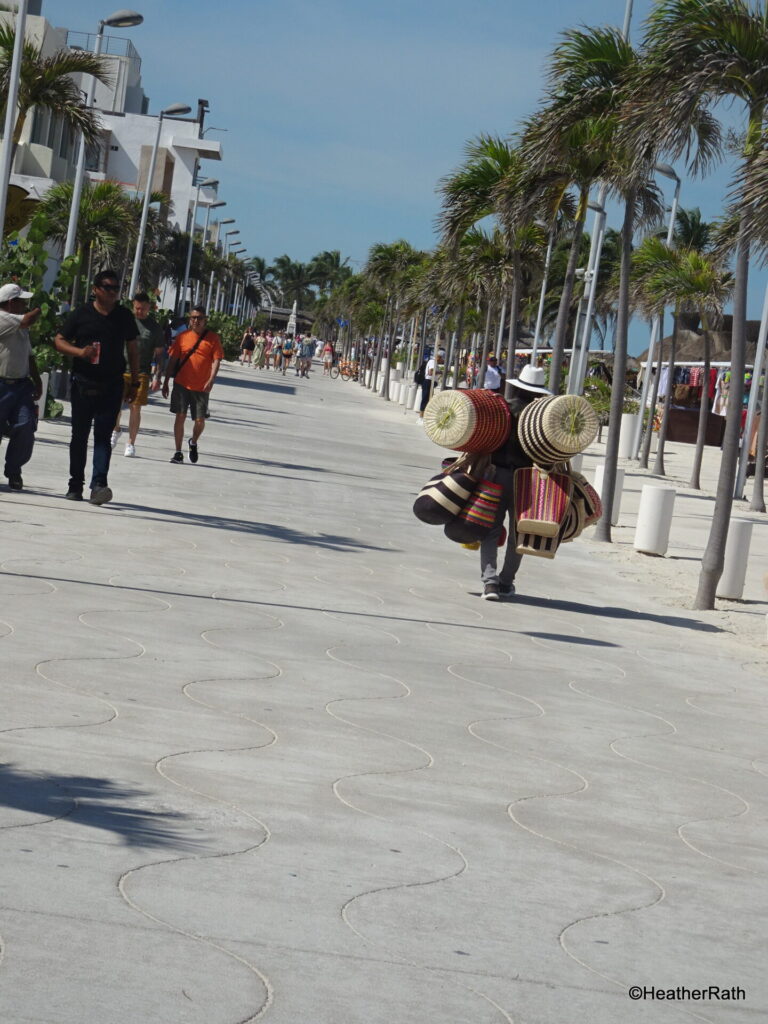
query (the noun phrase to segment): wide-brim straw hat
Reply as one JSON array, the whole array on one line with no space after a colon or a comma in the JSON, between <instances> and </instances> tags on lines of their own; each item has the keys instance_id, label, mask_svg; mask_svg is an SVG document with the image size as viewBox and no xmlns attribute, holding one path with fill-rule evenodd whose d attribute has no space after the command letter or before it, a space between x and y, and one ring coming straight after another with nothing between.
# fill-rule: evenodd
<instances>
[{"instance_id":1,"label":"wide-brim straw hat","mask_svg":"<svg viewBox=\"0 0 768 1024\"><path fill-rule=\"evenodd\" d=\"M564 395L543 398L531 403L520 414L518 422L518 433L521 446L535 464L542 466L549 466L569 460L572 456L585 450L594 440L598 433L599 425L597 414L587 400L578 395Z\"/></svg>"}]
</instances>

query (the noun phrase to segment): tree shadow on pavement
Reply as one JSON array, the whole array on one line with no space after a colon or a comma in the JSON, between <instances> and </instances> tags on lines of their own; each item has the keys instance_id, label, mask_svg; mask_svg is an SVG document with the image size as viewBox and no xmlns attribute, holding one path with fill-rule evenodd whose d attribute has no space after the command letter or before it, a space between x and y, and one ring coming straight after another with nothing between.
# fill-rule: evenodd
<instances>
[{"instance_id":1,"label":"tree shadow on pavement","mask_svg":"<svg viewBox=\"0 0 768 1024\"><path fill-rule=\"evenodd\" d=\"M554 598L540 598L524 595L516 595L513 603L528 605L548 610L556 610L593 616L597 618L608 618L652 622L658 624L704 632L715 633L725 632L720 626L693 618L671 615L649 613L622 607L606 606L575 602Z\"/></svg>"},{"instance_id":2,"label":"tree shadow on pavement","mask_svg":"<svg viewBox=\"0 0 768 1024\"><path fill-rule=\"evenodd\" d=\"M306 533L279 523L266 523L253 520L229 518L210 514L199 514L166 508L160 508L116 501L109 506L113 512L125 515L138 514L147 514L142 517L157 521L171 521L178 525L198 526L268 537L287 543L305 545L339 551L369 550L390 552L392 549L355 541L347 536L321 533L317 534Z\"/></svg>"},{"instance_id":3,"label":"tree shadow on pavement","mask_svg":"<svg viewBox=\"0 0 768 1024\"><path fill-rule=\"evenodd\" d=\"M180 830L180 823L187 820L185 815L143 809L129 805L129 801L149 795L140 790L121 786L106 778L35 773L18 769L13 764L2 764L0 768L0 805L34 816L40 816L40 821L22 819L18 824L6 824L4 828L27 827L47 821L65 818L85 827L101 829L120 835L127 845L150 847L171 846L183 850L200 850L203 841L184 835Z\"/></svg>"}]
</instances>

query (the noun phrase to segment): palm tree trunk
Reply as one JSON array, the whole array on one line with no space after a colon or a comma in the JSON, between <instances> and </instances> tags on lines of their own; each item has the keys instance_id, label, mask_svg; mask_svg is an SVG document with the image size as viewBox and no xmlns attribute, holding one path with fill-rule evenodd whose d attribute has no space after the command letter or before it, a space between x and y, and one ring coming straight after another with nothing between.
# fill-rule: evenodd
<instances>
[{"instance_id":1,"label":"palm tree trunk","mask_svg":"<svg viewBox=\"0 0 768 1024\"><path fill-rule=\"evenodd\" d=\"M502 304L500 315L497 338L496 345L494 352L498 362L501 358L501 354L508 301L508 297L505 297Z\"/></svg>"},{"instance_id":2,"label":"palm tree trunk","mask_svg":"<svg viewBox=\"0 0 768 1024\"><path fill-rule=\"evenodd\" d=\"M370 379L367 386L369 390L375 389L376 379L378 375L379 355L380 349L389 324L390 310L390 296L387 294L385 305L385 312L379 335L373 347L372 358L372 363L370 373Z\"/></svg>"},{"instance_id":3,"label":"palm tree trunk","mask_svg":"<svg viewBox=\"0 0 768 1024\"><path fill-rule=\"evenodd\" d=\"M389 345L386 350L387 354L382 387L383 391L382 396L386 402L390 401L389 390L392 357L395 349L399 325L399 299L396 304L394 318L393 322L394 328L390 338Z\"/></svg>"},{"instance_id":4,"label":"palm tree trunk","mask_svg":"<svg viewBox=\"0 0 768 1024\"><path fill-rule=\"evenodd\" d=\"M692 607L698 610L714 608L716 591L724 566L725 550L730 522L739 449L746 348L746 322L750 245L747 237L749 222L749 207L745 206L742 212L735 268L731 354L731 383L714 511L707 545L703 555L697 593Z\"/></svg>"},{"instance_id":5,"label":"palm tree trunk","mask_svg":"<svg viewBox=\"0 0 768 1024\"><path fill-rule=\"evenodd\" d=\"M752 499L750 505L751 510L765 513L766 509L764 495L766 450L768 439L768 374L765 374L764 378L760 417L756 449L755 474Z\"/></svg>"},{"instance_id":6,"label":"palm tree trunk","mask_svg":"<svg viewBox=\"0 0 768 1024\"><path fill-rule=\"evenodd\" d=\"M689 486L693 489L700 489L700 475L706 437L709 414L709 385L711 349L707 317L702 314L703 341L704 351L704 363L702 393L700 403L696 444L692 472Z\"/></svg>"},{"instance_id":7,"label":"palm tree trunk","mask_svg":"<svg viewBox=\"0 0 768 1024\"><path fill-rule=\"evenodd\" d=\"M664 453L673 399L673 390L678 332L679 310L676 309L673 318L673 325L668 372L667 392L665 397L664 408L660 428L655 462L652 471L653 475L665 476Z\"/></svg>"},{"instance_id":8,"label":"palm tree trunk","mask_svg":"<svg viewBox=\"0 0 768 1024\"><path fill-rule=\"evenodd\" d=\"M624 402L627 358L627 345L629 314L629 293L632 241L634 222L635 192L632 188L627 196L621 240L621 268L614 350L614 361L610 413L610 425L606 447L604 476L602 494L603 514L596 527L595 539L611 543L611 527L617 471L620 425Z\"/></svg>"},{"instance_id":9,"label":"palm tree trunk","mask_svg":"<svg viewBox=\"0 0 768 1024\"><path fill-rule=\"evenodd\" d=\"M492 310L492 304L489 297L483 343L480 360L480 367L476 382L476 388L481 389L484 384L486 365L490 338L490 334Z\"/></svg>"},{"instance_id":10,"label":"palm tree trunk","mask_svg":"<svg viewBox=\"0 0 768 1024\"><path fill-rule=\"evenodd\" d=\"M574 224L573 235L553 339L550 369L549 387L553 394L559 394L561 390L561 379L566 337L570 320L570 313L575 281L575 274L581 251L581 243L585 220L583 215L579 215ZM582 192L580 199L580 214L582 205L586 213L587 196Z\"/></svg>"},{"instance_id":11,"label":"palm tree trunk","mask_svg":"<svg viewBox=\"0 0 768 1024\"><path fill-rule=\"evenodd\" d=\"M517 327L519 315L521 284L521 271L519 258L513 254L513 273L512 286L510 294L510 311L509 344L506 367L506 373L507 387L513 376L515 364L515 353L517 345Z\"/></svg>"},{"instance_id":12,"label":"palm tree trunk","mask_svg":"<svg viewBox=\"0 0 768 1024\"><path fill-rule=\"evenodd\" d=\"M663 310L660 315L659 334L658 363L652 384L650 405L648 407L648 418L643 437L642 448L639 463L640 468L647 469L648 465L653 432L653 425L655 417L663 360L663 325L664 315ZM650 364L647 368L647 372L652 372ZM641 410L641 415L645 415L645 410Z\"/></svg>"},{"instance_id":13,"label":"palm tree trunk","mask_svg":"<svg viewBox=\"0 0 768 1024\"><path fill-rule=\"evenodd\" d=\"M463 337L465 303L462 301L459 306L457 317L456 336L454 342L454 362L453 385L454 389L458 389Z\"/></svg>"}]
</instances>

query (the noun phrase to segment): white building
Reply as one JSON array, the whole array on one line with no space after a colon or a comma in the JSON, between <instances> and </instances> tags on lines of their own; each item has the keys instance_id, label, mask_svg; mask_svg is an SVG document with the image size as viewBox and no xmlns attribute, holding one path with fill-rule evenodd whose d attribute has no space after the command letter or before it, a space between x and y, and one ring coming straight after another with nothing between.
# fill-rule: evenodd
<instances>
[{"instance_id":1,"label":"white building","mask_svg":"<svg viewBox=\"0 0 768 1024\"><path fill-rule=\"evenodd\" d=\"M141 85L141 58L130 39L104 34L101 51L109 63L109 84L96 83L94 107L103 126L99 141L88 149L86 163L88 177L93 181L109 179L119 181L129 193L143 196L158 124L157 117L149 114L149 101ZM166 193L172 201L167 212L170 225L185 231L189 231L196 190L195 181L217 176L201 166L203 161L222 159L221 143L204 137L203 126L208 101L197 99L197 109L191 117L163 119L158 156L152 189ZM62 122L43 111L33 110L25 123L13 165L11 182L24 188L35 198L41 198L53 184L74 178L78 147L75 139ZM41 1L31 0L25 34L26 39L40 46L44 57L66 48L95 49L96 35L52 26L40 13ZM216 200L215 190L203 188L200 192L201 220L206 206ZM0 11L0 20L15 19L15 14ZM86 79L79 84L85 94L90 83Z\"/></svg>"}]
</instances>

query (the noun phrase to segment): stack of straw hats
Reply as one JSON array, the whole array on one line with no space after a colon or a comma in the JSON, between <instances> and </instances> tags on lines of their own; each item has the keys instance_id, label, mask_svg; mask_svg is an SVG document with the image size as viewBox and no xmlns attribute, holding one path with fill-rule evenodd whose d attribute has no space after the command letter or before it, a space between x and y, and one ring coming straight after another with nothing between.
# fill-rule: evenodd
<instances>
[{"instance_id":1,"label":"stack of straw hats","mask_svg":"<svg viewBox=\"0 0 768 1024\"><path fill-rule=\"evenodd\" d=\"M446 390L433 395L424 412L424 428L427 435L433 442L443 447L475 454L483 454L493 452L508 439L511 427L511 416L508 405L502 396L488 390Z\"/></svg>"},{"instance_id":2,"label":"stack of straw hats","mask_svg":"<svg viewBox=\"0 0 768 1024\"><path fill-rule=\"evenodd\" d=\"M544 467L567 461L574 455L585 450L597 436L599 425L597 415L585 398L575 395L564 395L542 398L528 405L519 415L518 432L521 446L535 464Z\"/></svg>"}]
</instances>

